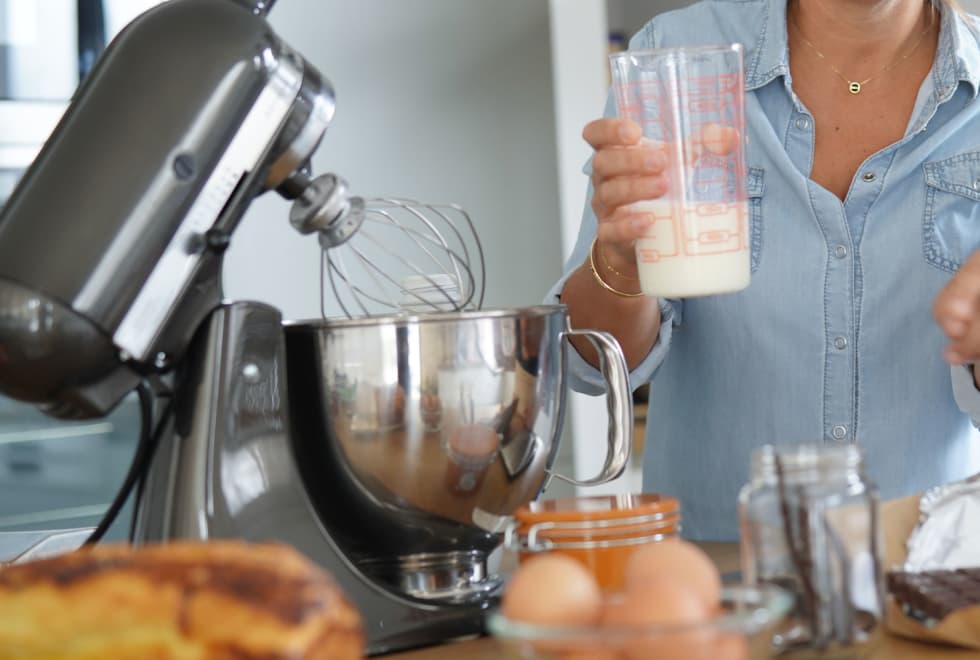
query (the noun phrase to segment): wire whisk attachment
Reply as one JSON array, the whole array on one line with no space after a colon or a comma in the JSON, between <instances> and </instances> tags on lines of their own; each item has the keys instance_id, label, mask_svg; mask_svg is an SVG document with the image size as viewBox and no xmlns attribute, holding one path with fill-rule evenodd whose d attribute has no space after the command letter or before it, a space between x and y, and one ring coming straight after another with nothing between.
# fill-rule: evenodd
<instances>
[{"instance_id":1,"label":"wire whisk attachment","mask_svg":"<svg viewBox=\"0 0 980 660\"><path fill-rule=\"evenodd\" d=\"M485 262L483 248L471 217L462 207L454 204L429 204L401 198L364 199L347 195L347 183L333 175L325 175L312 180L296 201L290 214L291 223L302 233L318 232L322 251L320 265L320 291L321 315L328 317L328 290L344 315L350 318L400 312L431 313L482 308L485 292Z\"/></svg>"}]
</instances>

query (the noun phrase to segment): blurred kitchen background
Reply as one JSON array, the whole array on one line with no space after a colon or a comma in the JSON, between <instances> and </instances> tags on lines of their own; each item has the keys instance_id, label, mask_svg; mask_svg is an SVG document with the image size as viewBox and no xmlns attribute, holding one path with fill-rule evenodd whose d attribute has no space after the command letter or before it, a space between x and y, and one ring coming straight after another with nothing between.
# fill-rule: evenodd
<instances>
[{"instance_id":1,"label":"blurred kitchen background","mask_svg":"<svg viewBox=\"0 0 980 660\"><path fill-rule=\"evenodd\" d=\"M687 3L683 0L279 0L271 16L272 26L332 82L337 92L338 114L313 162L315 173L334 172L346 177L354 194L399 196L460 204L471 212L487 253L487 307L534 305L541 301L571 250L583 206L586 181L581 169L590 153L580 136L583 125L603 112L608 82L607 52L620 48L652 15ZM73 92L107 42L136 16L157 0L0 0L0 206L59 118ZM119 485L131 459L139 422L134 400L127 400L109 418L81 423L58 423L21 404L0 398L0 532L87 526L96 524ZM288 203L271 193L255 203L234 238L225 266L226 293L229 298L262 300L277 305L289 319L319 315L318 244L288 227ZM557 470L586 478L597 472L605 452L606 416L604 400L573 396ZM625 476L602 492L640 489L638 459ZM125 512L109 536L119 538L124 534ZM571 493L571 488L556 482L548 496ZM639 405L637 431L642 432L643 408Z\"/></svg>"}]
</instances>

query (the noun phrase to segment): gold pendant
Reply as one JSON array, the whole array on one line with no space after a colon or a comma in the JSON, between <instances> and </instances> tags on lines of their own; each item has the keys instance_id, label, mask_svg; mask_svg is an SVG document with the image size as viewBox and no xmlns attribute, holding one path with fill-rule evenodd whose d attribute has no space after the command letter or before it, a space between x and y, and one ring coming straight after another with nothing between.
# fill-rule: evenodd
<instances>
[{"instance_id":1,"label":"gold pendant","mask_svg":"<svg viewBox=\"0 0 980 660\"><path fill-rule=\"evenodd\" d=\"M861 92L862 87L860 82L850 82L848 88L850 93L855 95Z\"/></svg>"}]
</instances>

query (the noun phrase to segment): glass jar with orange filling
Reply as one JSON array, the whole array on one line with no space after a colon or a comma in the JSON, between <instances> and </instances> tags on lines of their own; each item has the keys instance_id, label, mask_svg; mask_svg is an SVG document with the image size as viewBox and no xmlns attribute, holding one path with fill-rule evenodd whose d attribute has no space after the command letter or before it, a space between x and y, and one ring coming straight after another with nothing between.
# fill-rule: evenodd
<instances>
[{"instance_id":1,"label":"glass jar with orange filling","mask_svg":"<svg viewBox=\"0 0 980 660\"><path fill-rule=\"evenodd\" d=\"M515 521L506 533L505 545L518 553L520 561L541 552L560 552L581 561L593 572L601 588L606 591L620 591L624 585L624 569L630 555L640 545L660 542L677 537L680 532L681 515L679 502L675 498L660 494L628 494L565 498L532 502L514 513Z\"/></svg>"}]
</instances>

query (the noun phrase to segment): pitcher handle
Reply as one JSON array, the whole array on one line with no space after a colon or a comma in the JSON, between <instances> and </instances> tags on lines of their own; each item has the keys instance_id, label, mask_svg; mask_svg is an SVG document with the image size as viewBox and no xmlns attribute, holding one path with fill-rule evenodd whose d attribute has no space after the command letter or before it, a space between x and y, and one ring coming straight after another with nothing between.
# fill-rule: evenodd
<instances>
[{"instance_id":1,"label":"pitcher handle","mask_svg":"<svg viewBox=\"0 0 980 660\"><path fill-rule=\"evenodd\" d=\"M633 421L633 401L629 381L629 372L619 343L610 333L593 330L580 330L568 329L563 334L563 340L567 341L572 336L579 336L587 338L597 350L599 358L599 370L606 384L606 401L609 420L606 458L601 472L593 479L579 480L555 473L554 477L577 486L595 486L607 483L621 476L629 463L632 451L634 426Z\"/></svg>"}]
</instances>

